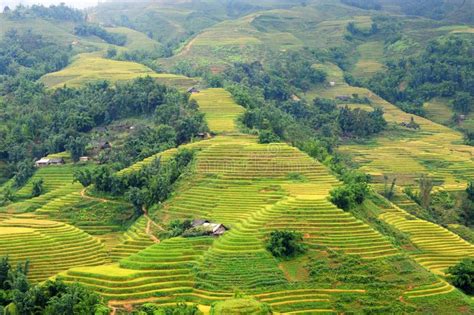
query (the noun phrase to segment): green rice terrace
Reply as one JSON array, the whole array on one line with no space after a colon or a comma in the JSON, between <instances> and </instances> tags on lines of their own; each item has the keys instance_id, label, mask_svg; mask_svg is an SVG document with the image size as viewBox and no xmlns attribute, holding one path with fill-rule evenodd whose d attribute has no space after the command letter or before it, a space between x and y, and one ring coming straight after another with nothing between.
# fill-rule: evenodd
<instances>
[{"instance_id":1,"label":"green rice terrace","mask_svg":"<svg viewBox=\"0 0 474 315\"><path fill-rule=\"evenodd\" d=\"M225 0L160 0L129 3L112 0L81 10L62 5L5 7L0 16L0 314L190 315L353 314L474 314L474 165L473 18L469 13L474 1L316 0Z\"/></svg>"},{"instance_id":2,"label":"green rice terrace","mask_svg":"<svg viewBox=\"0 0 474 315\"><path fill-rule=\"evenodd\" d=\"M79 183L71 184L71 166L41 168L34 174L45 179L46 192L42 200L28 199L24 201L35 205L34 212L22 213L22 207L13 205L1 223L1 254L7 254L15 261L31 259L31 281L43 280L56 274L67 283L79 282L103 296L111 307L119 309L148 302L168 305L178 300L198 304L204 312L214 302L232 298L236 289L267 304L276 312L288 314L336 313L370 308L384 310L399 304L414 310L435 307L447 299L461 310L470 302L443 278L443 270L467 255L474 255L474 247L441 227L413 217L394 205L386 209L379 208L380 219L408 234L414 249L406 250L362 220L336 207L327 200L329 191L341 184L324 166L300 151L284 143L258 144L256 137L237 133L236 118L242 111L223 90L211 89L194 96L217 137L185 145L198 150L192 173L179 185L178 190L158 210L140 218L112 246L106 237L114 227L103 227L72 222L76 227L71 226L61 214L62 209L78 204L89 198L95 203L108 203L110 207L115 201L86 196ZM192 219L203 218L224 224L229 230L218 238L207 237L158 239L150 237L150 227L163 225L175 219ZM264 240L268 233L279 228L300 232L309 250L295 261L278 261L265 249ZM172 149L143 160L117 173L122 175L140 170L159 156L164 163L178 151ZM328 272L354 263L360 266L347 274L343 269L336 273L343 281L330 277ZM27 184L18 192L19 196L26 196L31 184ZM369 284L380 283L381 288Z\"/></svg>"}]
</instances>

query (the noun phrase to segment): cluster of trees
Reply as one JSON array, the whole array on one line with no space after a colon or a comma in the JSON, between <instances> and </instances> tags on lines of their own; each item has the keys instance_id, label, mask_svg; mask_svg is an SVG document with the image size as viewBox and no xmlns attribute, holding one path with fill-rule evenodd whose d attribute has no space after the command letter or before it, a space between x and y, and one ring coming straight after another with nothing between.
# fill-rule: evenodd
<instances>
[{"instance_id":1,"label":"cluster of trees","mask_svg":"<svg viewBox=\"0 0 474 315\"><path fill-rule=\"evenodd\" d=\"M474 19L472 12L472 2L468 1L458 1L436 0L426 0L422 1L416 0L399 0L398 3L403 13L410 15L415 15L427 17L433 19L440 20L444 19L453 20L458 22L473 23Z\"/></svg>"},{"instance_id":2,"label":"cluster of trees","mask_svg":"<svg viewBox=\"0 0 474 315\"><path fill-rule=\"evenodd\" d=\"M35 80L46 73L60 70L68 64L71 53L69 48L61 46L45 39L40 35L36 34L30 30L24 31L19 31L15 29L9 29L0 41L0 95L10 93L16 90L23 80Z\"/></svg>"},{"instance_id":3,"label":"cluster of trees","mask_svg":"<svg viewBox=\"0 0 474 315\"><path fill-rule=\"evenodd\" d=\"M41 284L35 285L31 285L27 278L29 267L28 261L24 264L18 264L17 268L12 268L7 256L0 259L0 314L41 314L50 315L89 314L104 315L109 314L110 310L104 303L100 296L77 284L69 285L64 283L59 280L49 280Z\"/></svg>"},{"instance_id":4,"label":"cluster of trees","mask_svg":"<svg viewBox=\"0 0 474 315\"><path fill-rule=\"evenodd\" d=\"M267 250L271 252L273 256L280 258L289 258L294 257L305 252L306 248L303 243L303 235L300 233L292 231L283 231L277 230L270 233L266 242L266 246Z\"/></svg>"},{"instance_id":5,"label":"cluster of trees","mask_svg":"<svg viewBox=\"0 0 474 315\"><path fill-rule=\"evenodd\" d=\"M380 108L376 108L374 111L370 112L357 108L355 109L351 109L346 106L341 109L338 116L338 120L339 126L343 135L346 136L367 137L373 134L377 134L385 129L387 125L387 123L383 116L383 110Z\"/></svg>"},{"instance_id":6,"label":"cluster of trees","mask_svg":"<svg viewBox=\"0 0 474 315\"><path fill-rule=\"evenodd\" d=\"M161 306L156 304L150 303L145 303L132 312L133 315L201 315L203 314L196 305L189 305L185 303L177 303L176 305L166 306Z\"/></svg>"},{"instance_id":7,"label":"cluster of trees","mask_svg":"<svg viewBox=\"0 0 474 315\"><path fill-rule=\"evenodd\" d=\"M311 105L296 96L299 91L304 91L312 86L323 83L326 79L325 73L310 66L315 62L314 52L308 51L299 53L284 55L277 57L266 67L258 62L248 64L238 63L226 70L220 80L213 78L212 82L217 81L226 86L233 96L234 100L247 109L242 118L242 124L251 129L259 130L260 142L265 143L280 141L290 142L300 147L307 141L318 141L329 150L336 145L338 137L343 136L366 137L379 132L385 128L386 124L381 110L377 109L371 113L362 110L338 109L335 100L316 98ZM356 95L350 102L356 102L367 103L366 99L360 98Z\"/></svg>"},{"instance_id":8,"label":"cluster of trees","mask_svg":"<svg viewBox=\"0 0 474 315\"><path fill-rule=\"evenodd\" d=\"M74 28L75 35L82 36L96 36L100 38L106 42L113 45L124 46L126 43L127 39L126 35L122 34L108 32L108 31L99 25L87 23L82 24L78 25Z\"/></svg>"},{"instance_id":9,"label":"cluster of trees","mask_svg":"<svg viewBox=\"0 0 474 315\"><path fill-rule=\"evenodd\" d=\"M463 222L462 223L467 226L469 227L473 227L474 225L474 181L471 181L466 189L464 196L462 196L461 203L461 212L462 210L461 217Z\"/></svg>"},{"instance_id":10,"label":"cluster of trees","mask_svg":"<svg viewBox=\"0 0 474 315\"><path fill-rule=\"evenodd\" d=\"M51 5L48 7L41 5L24 6L20 4L15 9L11 10L8 6L4 8L3 13L9 18L18 20L19 19L31 18L36 17L48 19L53 19L63 21L67 21L80 22L85 20L85 16L82 11L68 7L63 3L57 5Z\"/></svg>"},{"instance_id":11,"label":"cluster of trees","mask_svg":"<svg viewBox=\"0 0 474 315\"><path fill-rule=\"evenodd\" d=\"M363 203L369 193L370 189L368 184L370 180L369 176L365 174L356 172L346 172L342 177L344 185L337 187L330 191L330 201L340 208L344 210L349 210Z\"/></svg>"},{"instance_id":12,"label":"cluster of trees","mask_svg":"<svg viewBox=\"0 0 474 315\"><path fill-rule=\"evenodd\" d=\"M470 295L474 294L474 259L470 258L464 259L456 265L452 266L448 270L449 277L453 285L457 287L466 293Z\"/></svg>"},{"instance_id":13,"label":"cluster of trees","mask_svg":"<svg viewBox=\"0 0 474 315\"><path fill-rule=\"evenodd\" d=\"M357 26L355 22L349 22L346 28L349 33L354 36L358 36L367 37L375 34L379 31L376 23L373 23L369 29L361 28ZM350 37L346 37L346 39L350 39Z\"/></svg>"},{"instance_id":14,"label":"cluster of trees","mask_svg":"<svg viewBox=\"0 0 474 315\"><path fill-rule=\"evenodd\" d=\"M143 215L143 210L155 204L160 203L167 199L172 191L173 185L186 170L193 159L195 153L191 150L185 149L180 149L173 158L165 163L162 163L160 159L156 159L150 164L137 171L132 172L119 176L110 165L103 165L94 169L86 168L77 170L74 175L74 180L80 182L83 186L87 187L93 184L96 191L118 196L125 196L133 205L137 216Z\"/></svg>"},{"instance_id":15,"label":"cluster of trees","mask_svg":"<svg viewBox=\"0 0 474 315\"><path fill-rule=\"evenodd\" d=\"M226 80L253 88L257 87L263 90L261 94L266 98L264 99L283 101L290 99L297 90L306 91L314 85L325 82L327 75L324 71L311 67L317 59L309 52L300 53L294 52L275 56L265 69L261 62L245 63L236 63L225 71L224 76Z\"/></svg>"},{"instance_id":16,"label":"cluster of trees","mask_svg":"<svg viewBox=\"0 0 474 315\"><path fill-rule=\"evenodd\" d=\"M45 90L42 86L26 81L13 93L6 95L0 105L6 121L0 127L0 158L12 163L12 169L20 170L21 162L26 160L30 165L33 158L39 158L50 153L60 152L69 149L77 159L84 151L89 140L87 134L94 127L108 124L115 120L133 116L145 115L154 119L158 127L138 129L126 141L124 150L115 155L111 154L112 162L120 162L123 167L140 158L188 141L197 134L208 131L203 115L199 112L194 101L189 101L189 96L176 90L159 84L154 79L148 77L113 86L106 82L90 84L78 89L65 87L52 91Z\"/></svg>"},{"instance_id":17,"label":"cluster of trees","mask_svg":"<svg viewBox=\"0 0 474 315\"><path fill-rule=\"evenodd\" d=\"M418 114L423 114L423 102L437 96L454 98L453 108L462 113L472 112L474 101L474 79L472 75L474 71L474 64L472 60L473 45L474 41L470 39L454 36L432 41L420 56L401 60L397 62L389 62L387 71L375 75L368 83L370 88L389 101L398 105L406 111Z\"/></svg>"}]
</instances>

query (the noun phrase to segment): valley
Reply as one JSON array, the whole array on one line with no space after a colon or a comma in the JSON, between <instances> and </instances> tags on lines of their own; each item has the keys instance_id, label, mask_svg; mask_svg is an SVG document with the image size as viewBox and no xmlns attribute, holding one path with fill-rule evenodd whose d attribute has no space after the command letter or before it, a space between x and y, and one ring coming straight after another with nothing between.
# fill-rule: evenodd
<instances>
[{"instance_id":1,"label":"valley","mask_svg":"<svg viewBox=\"0 0 474 315\"><path fill-rule=\"evenodd\" d=\"M470 267L474 262L474 148L471 142L472 100L472 19L445 0L439 12L407 13L420 7L394 0L352 1L311 0L307 1L178 1L156 0L131 5L113 1L82 11L64 6L4 8L0 21L0 314L275 314L474 314L472 290L457 277L472 277ZM425 55L432 68L418 61Z\"/></svg>"}]
</instances>

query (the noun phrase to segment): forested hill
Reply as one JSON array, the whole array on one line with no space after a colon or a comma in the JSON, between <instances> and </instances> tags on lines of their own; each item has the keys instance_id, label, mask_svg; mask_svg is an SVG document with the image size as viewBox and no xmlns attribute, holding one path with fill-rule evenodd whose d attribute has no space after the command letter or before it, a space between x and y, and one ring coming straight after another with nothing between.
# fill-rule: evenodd
<instances>
[{"instance_id":1,"label":"forested hill","mask_svg":"<svg viewBox=\"0 0 474 315\"><path fill-rule=\"evenodd\" d=\"M195 315L260 314L474 314L474 30L470 0L261 0L160 0L135 2L109 1L83 11L63 4L8 7L0 15L0 314L80 314Z\"/></svg>"},{"instance_id":2,"label":"forested hill","mask_svg":"<svg viewBox=\"0 0 474 315\"><path fill-rule=\"evenodd\" d=\"M407 15L415 15L437 20L446 20L454 22L473 24L474 22L474 18L472 13L474 9L474 1L470 0L421 0L423 1L408 0L342 0L343 3L364 9L375 10L384 10L389 12L406 14Z\"/></svg>"}]
</instances>

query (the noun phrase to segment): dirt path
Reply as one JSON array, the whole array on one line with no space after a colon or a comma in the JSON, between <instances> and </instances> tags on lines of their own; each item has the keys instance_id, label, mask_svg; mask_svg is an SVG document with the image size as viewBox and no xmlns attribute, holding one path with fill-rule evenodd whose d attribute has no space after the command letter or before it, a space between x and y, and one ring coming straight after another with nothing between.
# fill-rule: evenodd
<instances>
[{"instance_id":1,"label":"dirt path","mask_svg":"<svg viewBox=\"0 0 474 315\"><path fill-rule=\"evenodd\" d=\"M110 200L103 198L99 198L86 195L87 188L85 188L81 190L80 194L82 198L99 201L105 203L110 203L121 204L125 204L122 202Z\"/></svg>"},{"instance_id":2,"label":"dirt path","mask_svg":"<svg viewBox=\"0 0 474 315\"><path fill-rule=\"evenodd\" d=\"M196 36L184 46L184 48L175 56L181 56L188 53L199 35L199 34Z\"/></svg>"},{"instance_id":3,"label":"dirt path","mask_svg":"<svg viewBox=\"0 0 474 315\"><path fill-rule=\"evenodd\" d=\"M147 220L147 223L145 232L150 238L154 243L158 243L162 242L151 232L151 227L153 226L157 227L160 231L165 231L165 229L160 225L155 222L148 216L148 212L146 208L144 206L142 209L144 216Z\"/></svg>"}]
</instances>

